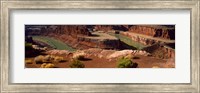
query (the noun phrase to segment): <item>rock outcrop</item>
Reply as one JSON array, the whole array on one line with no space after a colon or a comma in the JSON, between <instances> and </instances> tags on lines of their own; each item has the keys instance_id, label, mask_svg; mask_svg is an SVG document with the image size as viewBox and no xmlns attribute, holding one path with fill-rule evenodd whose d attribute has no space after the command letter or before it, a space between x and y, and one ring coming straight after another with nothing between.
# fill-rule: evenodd
<instances>
[{"instance_id":1,"label":"rock outcrop","mask_svg":"<svg viewBox=\"0 0 200 93\"><path fill-rule=\"evenodd\" d=\"M80 25L76 26L78 25L65 25L63 26L59 26L57 30L56 29L57 32L56 33L62 34L69 35L73 37L77 37L78 35L82 35L91 36L91 34L87 28L86 26Z\"/></svg>"},{"instance_id":2,"label":"rock outcrop","mask_svg":"<svg viewBox=\"0 0 200 93\"><path fill-rule=\"evenodd\" d=\"M116 38L117 39L110 39L104 38L106 39L100 39L90 38L79 36L81 37L77 37L77 42L81 42L79 43L82 44L86 45L91 48L95 48L110 49L119 49L120 47L120 40Z\"/></svg>"},{"instance_id":3,"label":"rock outcrop","mask_svg":"<svg viewBox=\"0 0 200 93\"><path fill-rule=\"evenodd\" d=\"M106 31L117 30L124 31L128 31L128 30L130 26L128 25L96 25L95 27L94 25L94 29L97 31Z\"/></svg>"},{"instance_id":4,"label":"rock outcrop","mask_svg":"<svg viewBox=\"0 0 200 93\"><path fill-rule=\"evenodd\" d=\"M130 55L139 55L148 56L151 54L147 52L142 50L122 50L120 51L116 51L113 53L107 56L108 59L113 58L117 58Z\"/></svg>"},{"instance_id":5,"label":"rock outcrop","mask_svg":"<svg viewBox=\"0 0 200 93\"><path fill-rule=\"evenodd\" d=\"M79 49L97 48L108 49L119 49L120 47L120 40L114 37L115 38L108 38L112 36L107 35L101 38L101 35L105 33L100 33L102 34L98 36L95 36L88 30L93 27L88 28L85 24L84 26L82 25L46 25L44 26L40 26L26 27L26 36L33 35L39 35L53 37L62 41L74 48ZM89 37L91 38L88 38ZM96 38L97 37L99 38Z\"/></svg>"},{"instance_id":6,"label":"rock outcrop","mask_svg":"<svg viewBox=\"0 0 200 93\"><path fill-rule=\"evenodd\" d=\"M144 45L152 45L159 42L158 40L146 38L138 35L133 34L135 33L127 32L123 32L119 33L130 38L134 41L138 42Z\"/></svg>"},{"instance_id":7,"label":"rock outcrop","mask_svg":"<svg viewBox=\"0 0 200 93\"><path fill-rule=\"evenodd\" d=\"M142 50L144 50L152 54L153 56L164 59L173 58L175 58L175 49L169 47L164 44L156 43L158 44L155 44L151 46L147 47Z\"/></svg>"},{"instance_id":8,"label":"rock outcrop","mask_svg":"<svg viewBox=\"0 0 200 93\"><path fill-rule=\"evenodd\" d=\"M145 25L141 25L139 26L133 26L129 28L129 32L132 32L141 34L150 36L155 37L157 37L165 39L169 39L174 40L175 38L175 27L160 26L155 26Z\"/></svg>"},{"instance_id":9,"label":"rock outcrop","mask_svg":"<svg viewBox=\"0 0 200 93\"><path fill-rule=\"evenodd\" d=\"M29 25L25 27L26 31L26 36L33 35L41 35L46 36L53 37L62 41L68 44L74 48L83 49L94 48L113 49L121 49L122 44L120 40L107 39L101 40L89 38L87 38L85 37L92 36L93 31L101 31L105 32L113 30L121 32L119 33L129 37L134 41L136 41L145 45L152 45L159 42L158 40L146 38L139 35L134 35L135 33L152 37L153 38L161 38L169 40L170 39L175 39L175 26L171 25L172 26L163 26L165 25L160 26L142 25L43 25L45 26L37 25L33 26Z\"/></svg>"},{"instance_id":10,"label":"rock outcrop","mask_svg":"<svg viewBox=\"0 0 200 93\"><path fill-rule=\"evenodd\" d=\"M175 26L173 25L162 25L158 26L154 25L98 25L94 27L95 30L100 31L110 31L112 30L127 31L136 33L150 36L154 37L158 37L160 38L174 40L175 38Z\"/></svg>"},{"instance_id":11,"label":"rock outcrop","mask_svg":"<svg viewBox=\"0 0 200 93\"><path fill-rule=\"evenodd\" d=\"M42 26L26 26L26 36L31 35L47 35L51 34L62 35L62 34L69 35L73 37L75 37L79 35L85 35L90 36L91 34L87 28L86 26L82 25L46 25Z\"/></svg>"}]
</instances>

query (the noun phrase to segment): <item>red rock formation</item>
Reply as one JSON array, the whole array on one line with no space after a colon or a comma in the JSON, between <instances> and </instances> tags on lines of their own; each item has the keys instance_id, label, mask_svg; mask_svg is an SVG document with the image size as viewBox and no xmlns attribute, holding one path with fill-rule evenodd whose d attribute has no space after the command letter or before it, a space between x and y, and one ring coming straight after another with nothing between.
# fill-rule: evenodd
<instances>
[{"instance_id":1,"label":"red rock formation","mask_svg":"<svg viewBox=\"0 0 200 93\"><path fill-rule=\"evenodd\" d=\"M69 35L75 37L78 35L86 35L88 36L92 34L88 31L88 30L86 26L80 25L47 25L43 26L38 26L38 27L36 26L32 28L26 29L26 36L31 35L48 35L53 33L54 34L58 34L56 35L62 34Z\"/></svg>"},{"instance_id":2,"label":"red rock formation","mask_svg":"<svg viewBox=\"0 0 200 93\"><path fill-rule=\"evenodd\" d=\"M106 31L104 32L108 31L115 30L128 31L129 27L129 25L97 25L93 28L97 31Z\"/></svg>"},{"instance_id":3,"label":"red rock formation","mask_svg":"<svg viewBox=\"0 0 200 93\"><path fill-rule=\"evenodd\" d=\"M159 26L153 25L97 25L93 28L97 31L106 31L104 32L114 30L127 31L141 34L150 36L155 37L157 37L165 39L169 39L174 40L175 38L175 27L173 26L169 26L163 25Z\"/></svg>"},{"instance_id":4,"label":"red rock formation","mask_svg":"<svg viewBox=\"0 0 200 93\"><path fill-rule=\"evenodd\" d=\"M76 26L78 25L65 25L61 26L58 26L60 27L56 30L60 31L61 34L69 35L73 37L77 37L79 35L85 35L90 36L91 34L88 30L86 26L80 25Z\"/></svg>"},{"instance_id":5,"label":"red rock formation","mask_svg":"<svg viewBox=\"0 0 200 93\"><path fill-rule=\"evenodd\" d=\"M154 56L160 58L166 59L171 58L175 58L175 50L166 46L165 44L161 44L157 43L159 44L155 44L151 46L147 47L142 50L144 50L150 53Z\"/></svg>"},{"instance_id":6,"label":"red rock formation","mask_svg":"<svg viewBox=\"0 0 200 93\"><path fill-rule=\"evenodd\" d=\"M132 35L132 34L136 33L142 34L154 37L158 37L166 39L174 39L175 37L175 32L173 27L161 26L156 26L142 25L138 26L130 25L45 25L43 26L39 25L37 26L28 28L28 25L26 28L26 36L31 35L40 35L53 37L58 39L70 45L75 48L83 49L88 48L97 48L95 47L104 48L119 48L120 44L118 40L114 41L110 40L101 41L89 39L80 39L81 36L91 36L91 34L89 30L94 29L100 31L107 31L114 30L125 31L119 33L126 33L123 35L129 36L133 40L141 43L145 45L151 45L157 42L159 42L158 41L151 39L146 39L148 38ZM131 34L128 33L133 33Z\"/></svg>"},{"instance_id":7,"label":"red rock formation","mask_svg":"<svg viewBox=\"0 0 200 93\"><path fill-rule=\"evenodd\" d=\"M151 39L140 36L133 34L135 33L127 32L122 32L119 34L126 36L130 38L134 41L138 42L144 45L152 45L159 42L158 40Z\"/></svg>"},{"instance_id":8,"label":"red rock formation","mask_svg":"<svg viewBox=\"0 0 200 93\"><path fill-rule=\"evenodd\" d=\"M175 38L175 29L174 27L160 26L155 26L145 25L141 25L139 26L133 26L129 28L129 31L132 32L146 35L154 37L157 37L165 39L169 39L174 40Z\"/></svg>"}]
</instances>

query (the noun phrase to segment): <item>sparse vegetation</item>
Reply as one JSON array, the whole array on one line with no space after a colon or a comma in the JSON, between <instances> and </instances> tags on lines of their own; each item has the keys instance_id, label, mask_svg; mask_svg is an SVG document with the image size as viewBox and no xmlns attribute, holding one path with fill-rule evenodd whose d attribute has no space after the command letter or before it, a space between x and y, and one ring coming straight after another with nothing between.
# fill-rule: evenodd
<instances>
[{"instance_id":1,"label":"sparse vegetation","mask_svg":"<svg viewBox=\"0 0 200 93\"><path fill-rule=\"evenodd\" d=\"M65 62L66 60L65 61L63 57L56 56L54 60L56 62Z\"/></svg>"},{"instance_id":2,"label":"sparse vegetation","mask_svg":"<svg viewBox=\"0 0 200 93\"><path fill-rule=\"evenodd\" d=\"M128 54L130 55L125 56L125 58L132 59L140 59L140 57L132 55L133 54Z\"/></svg>"},{"instance_id":3,"label":"sparse vegetation","mask_svg":"<svg viewBox=\"0 0 200 93\"><path fill-rule=\"evenodd\" d=\"M85 53L79 53L74 55L73 54L73 59L82 60L86 59L85 58Z\"/></svg>"},{"instance_id":4,"label":"sparse vegetation","mask_svg":"<svg viewBox=\"0 0 200 93\"><path fill-rule=\"evenodd\" d=\"M34 48L32 48L32 43L26 43L25 41L25 48L26 50L30 50Z\"/></svg>"},{"instance_id":5,"label":"sparse vegetation","mask_svg":"<svg viewBox=\"0 0 200 93\"><path fill-rule=\"evenodd\" d=\"M158 66L154 66L151 68L161 68Z\"/></svg>"},{"instance_id":6,"label":"sparse vegetation","mask_svg":"<svg viewBox=\"0 0 200 93\"><path fill-rule=\"evenodd\" d=\"M48 63L43 63L41 66L41 68L54 68L56 66L54 64L50 63L46 64Z\"/></svg>"},{"instance_id":7,"label":"sparse vegetation","mask_svg":"<svg viewBox=\"0 0 200 93\"><path fill-rule=\"evenodd\" d=\"M25 62L27 64L32 64L33 63L31 59L26 59Z\"/></svg>"},{"instance_id":8,"label":"sparse vegetation","mask_svg":"<svg viewBox=\"0 0 200 93\"><path fill-rule=\"evenodd\" d=\"M47 55L46 55L43 60L43 62L49 62L53 60L55 58L53 56Z\"/></svg>"},{"instance_id":9,"label":"sparse vegetation","mask_svg":"<svg viewBox=\"0 0 200 93\"><path fill-rule=\"evenodd\" d=\"M128 55L124 57L127 58L132 59L134 56L132 54L128 54Z\"/></svg>"},{"instance_id":10,"label":"sparse vegetation","mask_svg":"<svg viewBox=\"0 0 200 93\"><path fill-rule=\"evenodd\" d=\"M40 25L34 24L36 25L25 25L25 44L24 42L25 53L24 66L27 68L131 68L129 69L138 68L175 68L175 25L167 25L164 27L162 27L166 25L103 25L97 25L93 24L89 25Z\"/></svg>"},{"instance_id":11,"label":"sparse vegetation","mask_svg":"<svg viewBox=\"0 0 200 93\"><path fill-rule=\"evenodd\" d=\"M76 59L74 59L72 63L71 65L70 63L70 67L73 68L84 68L85 67L84 63L83 63L80 61Z\"/></svg>"},{"instance_id":12,"label":"sparse vegetation","mask_svg":"<svg viewBox=\"0 0 200 93\"><path fill-rule=\"evenodd\" d=\"M136 56L134 56L133 59L140 59L140 57Z\"/></svg>"},{"instance_id":13,"label":"sparse vegetation","mask_svg":"<svg viewBox=\"0 0 200 93\"><path fill-rule=\"evenodd\" d=\"M39 63L43 63L44 56L40 55L34 58L34 61L37 65Z\"/></svg>"},{"instance_id":14,"label":"sparse vegetation","mask_svg":"<svg viewBox=\"0 0 200 93\"><path fill-rule=\"evenodd\" d=\"M133 62L132 61L130 58L122 57L118 60L118 64L117 67L120 68L135 68L139 65L137 63Z\"/></svg>"},{"instance_id":15,"label":"sparse vegetation","mask_svg":"<svg viewBox=\"0 0 200 93\"><path fill-rule=\"evenodd\" d=\"M44 56L40 55L36 57L35 57L34 61L36 64L41 63L47 63L60 62L65 62L66 60L62 57L58 56L48 55Z\"/></svg>"}]
</instances>

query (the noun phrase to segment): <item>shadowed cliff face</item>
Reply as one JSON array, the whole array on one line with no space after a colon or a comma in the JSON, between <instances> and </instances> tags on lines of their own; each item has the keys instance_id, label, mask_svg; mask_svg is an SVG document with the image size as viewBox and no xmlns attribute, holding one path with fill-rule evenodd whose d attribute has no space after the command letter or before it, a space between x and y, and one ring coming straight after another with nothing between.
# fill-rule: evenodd
<instances>
[{"instance_id":1,"label":"shadowed cliff face","mask_svg":"<svg viewBox=\"0 0 200 93\"><path fill-rule=\"evenodd\" d=\"M94 26L94 29L98 31L104 31L117 30L124 31L128 31L130 26L128 25L98 25Z\"/></svg>"},{"instance_id":2,"label":"shadowed cliff face","mask_svg":"<svg viewBox=\"0 0 200 93\"><path fill-rule=\"evenodd\" d=\"M175 58L175 46L174 49L170 47L168 47L169 45L174 46L173 44L162 44L156 43L158 44L155 44L151 46L147 47L142 50L144 50L152 54L153 56L164 59L173 58Z\"/></svg>"}]
</instances>

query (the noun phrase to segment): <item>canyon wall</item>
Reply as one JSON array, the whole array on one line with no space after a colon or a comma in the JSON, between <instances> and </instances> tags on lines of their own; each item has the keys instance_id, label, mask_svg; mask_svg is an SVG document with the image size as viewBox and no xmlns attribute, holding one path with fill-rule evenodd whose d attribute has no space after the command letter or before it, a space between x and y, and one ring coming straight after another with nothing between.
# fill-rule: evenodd
<instances>
[{"instance_id":1,"label":"canyon wall","mask_svg":"<svg viewBox=\"0 0 200 93\"><path fill-rule=\"evenodd\" d=\"M92 36L91 30L92 31L101 31L105 32L109 31L114 30L120 31L120 34L124 35L129 37L134 41L141 43L145 45L151 45L161 42L155 39L150 39L143 36L138 35L134 35L137 33L138 34L149 36L153 38L160 38L169 40L170 39L174 40L175 38L175 26L173 25L165 26L161 26L141 25L42 25L44 26L38 25L39 26L35 25L34 27L31 27L31 25L27 25L29 26L25 26L26 32L26 36L31 35L41 35L46 36L53 37L60 40L73 47L78 49L97 48L97 47L100 48L116 49L121 48L120 46L124 45L118 40L106 40L106 39L103 41L92 39L84 38L84 36Z\"/></svg>"},{"instance_id":2,"label":"canyon wall","mask_svg":"<svg viewBox=\"0 0 200 93\"><path fill-rule=\"evenodd\" d=\"M104 40L100 39L102 40L99 39L87 38L81 36L79 37L78 37L77 41L81 43L79 44L83 44L86 45L91 48L95 48L108 49L119 49L120 47L120 40L118 39L102 39Z\"/></svg>"},{"instance_id":3,"label":"canyon wall","mask_svg":"<svg viewBox=\"0 0 200 93\"><path fill-rule=\"evenodd\" d=\"M127 31L129 32L136 33L149 36L165 39L171 40L175 40L175 26L173 25L162 25L158 26L150 25L48 25L46 26L38 26L38 28L26 29L26 34L37 35L48 35L50 33L59 34L63 34L70 35L74 37L76 37L78 35L87 35L87 36L91 35L89 29L92 31L106 31L104 32L115 30L123 32Z\"/></svg>"},{"instance_id":4,"label":"canyon wall","mask_svg":"<svg viewBox=\"0 0 200 93\"><path fill-rule=\"evenodd\" d=\"M151 26L142 25L138 26L133 26L129 28L129 32L132 32L141 34L150 36L154 37L158 37L160 38L174 40L175 38L175 28L173 27L159 26Z\"/></svg>"},{"instance_id":5,"label":"canyon wall","mask_svg":"<svg viewBox=\"0 0 200 93\"><path fill-rule=\"evenodd\" d=\"M44 35L55 34L59 35L60 34L71 35L69 36L75 37L79 35L83 35L90 36L91 34L87 28L86 26L82 25L45 25L43 26L35 26L32 28L27 27L26 30L26 36L31 35Z\"/></svg>"},{"instance_id":6,"label":"canyon wall","mask_svg":"<svg viewBox=\"0 0 200 93\"><path fill-rule=\"evenodd\" d=\"M98 25L93 28L98 31L98 30L103 31L119 30L120 31L127 31L131 32L145 35L155 37L166 39L174 40L175 38L175 26L173 25L162 25L158 26L150 25Z\"/></svg>"},{"instance_id":7,"label":"canyon wall","mask_svg":"<svg viewBox=\"0 0 200 93\"><path fill-rule=\"evenodd\" d=\"M130 38L134 41L135 41L147 46L148 45L152 45L159 42L158 40L151 39L145 38L141 36L135 35L134 33L126 32L120 32L120 34L126 36Z\"/></svg>"},{"instance_id":8,"label":"canyon wall","mask_svg":"<svg viewBox=\"0 0 200 93\"><path fill-rule=\"evenodd\" d=\"M142 50L144 50L152 54L153 56L164 59L173 58L175 58L175 49L168 47L163 43L164 44L160 43L156 43L158 44L155 44L151 46L147 47Z\"/></svg>"},{"instance_id":9,"label":"canyon wall","mask_svg":"<svg viewBox=\"0 0 200 93\"><path fill-rule=\"evenodd\" d=\"M120 41L121 42L119 39L105 39L101 40L99 39L87 38L83 36L78 36L75 38L71 36L63 34L64 35L59 35L59 36L54 34L53 36L53 34L51 35L50 36L60 40L74 48L79 49L85 49L94 48L109 49L119 49L121 45Z\"/></svg>"},{"instance_id":10,"label":"canyon wall","mask_svg":"<svg viewBox=\"0 0 200 93\"><path fill-rule=\"evenodd\" d=\"M124 31L128 31L128 30L130 26L128 25L96 25L95 27L94 25L94 30L97 31L104 31L107 32L105 31L117 30Z\"/></svg>"},{"instance_id":11,"label":"canyon wall","mask_svg":"<svg viewBox=\"0 0 200 93\"><path fill-rule=\"evenodd\" d=\"M60 40L74 48L79 49L97 48L108 49L118 49L120 47L120 43L121 44L119 39L101 39L85 38L89 36L92 37L92 35L87 26L79 25L59 25L53 26L55 25L48 25L50 26L46 26L38 27L30 29L26 29L26 36L33 35L39 35L53 37Z\"/></svg>"}]
</instances>

